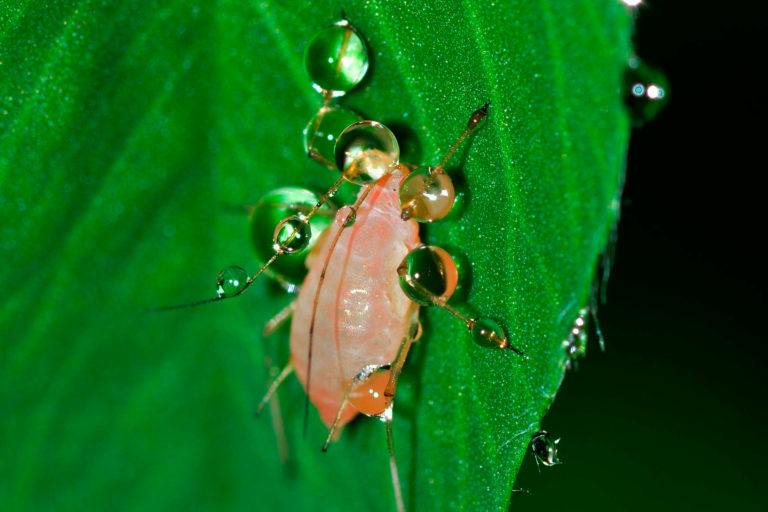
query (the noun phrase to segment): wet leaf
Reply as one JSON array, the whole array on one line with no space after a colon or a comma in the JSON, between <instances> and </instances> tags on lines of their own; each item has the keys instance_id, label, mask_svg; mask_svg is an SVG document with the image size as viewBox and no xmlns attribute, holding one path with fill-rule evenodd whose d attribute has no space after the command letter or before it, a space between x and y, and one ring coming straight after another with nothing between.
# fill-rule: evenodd
<instances>
[{"instance_id":1,"label":"wet leaf","mask_svg":"<svg viewBox=\"0 0 768 512\"><path fill-rule=\"evenodd\" d=\"M628 52L629 16L619 1L501 1L485 4L454 0L379 2L106 2L84 0L52 2L4 2L0 15L0 279L4 293L0 308L0 401L5 409L0 426L0 497L4 510L139 509L389 510L393 508L382 424L362 419L349 427L327 455L319 450L325 432L314 414L306 437L301 434L302 392L293 380L279 393L290 453L287 465L280 462L269 413L255 420L252 413L268 382L267 361L278 366L287 358L287 330L263 340L260 327L288 300L265 281L239 299L197 309L150 315L143 308L213 295L217 270L233 263L255 269L245 218L237 207L280 185L326 188L336 176L303 157L302 129L322 103L303 70L303 47L316 31L335 21L342 6L368 42L374 56L369 78L341 103L396 129L411 159L433 164L462 128L470 111L490 98L492 114L456 162L470 197L463 215L431 228L426 238L462 255L471 284L466 298L475 309L501 322L531 360L474 346L464 328L440 310L424 315L426 333L408 361L396 409L396 441L407 504L411 510L504 510L529 439L554 396L563 374L564 353L559 343L588 295L597 259L616 220L628 126L618 87Z\"/></svg>"}]
</instances>

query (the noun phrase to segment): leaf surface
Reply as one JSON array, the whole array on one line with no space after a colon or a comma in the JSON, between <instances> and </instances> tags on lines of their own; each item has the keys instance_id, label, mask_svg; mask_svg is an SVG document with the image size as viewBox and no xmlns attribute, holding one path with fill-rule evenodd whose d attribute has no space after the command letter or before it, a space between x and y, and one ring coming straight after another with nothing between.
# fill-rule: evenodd
<instances>
[{"instance_id":1,"label":"leaf surface","mask_svg":"<svg viewBox=\"0 0 768 512\"><path fill-rule=\"evenodd\" d=\"M266 340L260 334L264 322L288 302L272 284L261 282L239 300L157 316L143 313L145 307L210 296L216 270L233 262L255 269L245 217L231 214L231 205L251 203L277 186L327 187L336 176L303 156L301 131L322 103L303 68L303 48L314 33L336 20L341 7L370 44L372 65L365 83L340 103L395 128L413 162L435 163L464 126L469 113L490 98L492 113L454 163L469 198L461 215L429 228L424 239L460 254L467 279L465 308L498 319L530 360L473 345L463 326L442 310L422 313L425 333L407 363L395 410L395 437L407 505L410 510L506 510L518 466L563 377L562 339L588 296L596 262L616 220L629 128L619 89L629 47L630 17L619 1L344 1L108 2L83 0L52 2L1 2L0 23L0 284L5 292L0 305L0 401L6 409L0 427L0 498L5 510L128 509L393 510L383 426L372 420L357 420L326 455L320 452L324 429L314 413L306 437L301 432L303 393L294 379L278 395L291 456L281 465L269 413L254 421L252 411L268 385L267 365L281 365L287 357L287 329Z\"/></svg>"}]
</instances>

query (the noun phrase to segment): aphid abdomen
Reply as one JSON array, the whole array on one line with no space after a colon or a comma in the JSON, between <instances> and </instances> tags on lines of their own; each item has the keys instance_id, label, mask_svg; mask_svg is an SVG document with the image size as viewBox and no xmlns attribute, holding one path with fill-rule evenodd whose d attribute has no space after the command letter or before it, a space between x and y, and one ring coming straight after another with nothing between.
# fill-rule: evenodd
<instances>
[{"instance_id":1,"label":"aphid abdomen","mask_svg":"<svg viewBox=\"0 0 768 512\"><path fill-rule=\"evenodd\" d=\"M418 227L415 221L401 220L398 187L402 174L395 172L379 180L358 209L355 222L343 231L331 255L318 300L314 326L309 397L328 427L332 424L352 380L361 370L370 365L383 366L394 360L402 339L406 335L415 305L403 293L398 282L397 267L408 252L419 244ZM317 248L310 264L310 269L299 294L291 327L291 351L298 378L306 388L310 328L315 297L322 270L333 239L339 228L338 223L333 223ZM351 420L358 412L348 405L341 419L339 427Z\"/></svg>"}]
</instances>

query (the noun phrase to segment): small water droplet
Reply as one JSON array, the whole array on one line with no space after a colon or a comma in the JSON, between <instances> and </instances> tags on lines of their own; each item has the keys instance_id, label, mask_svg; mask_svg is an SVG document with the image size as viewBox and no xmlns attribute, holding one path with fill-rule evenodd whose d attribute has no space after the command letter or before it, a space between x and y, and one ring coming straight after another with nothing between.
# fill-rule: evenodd
<instances>
[{"instance_id":1,"label":"small water droplet","mask_svg":"<svg viewBox=\"0 0 768 512\"><path fill-rule=\"evenodd\" d=\"M546 431L542 430L535 433L532 438L530 443L531 449L538 464L542 464L548 467L556 465L561 463L558 457L558 446L560 439L554 439L551 434Z\"/></svg>"},{"instance_id":2,"label":"small water droplet","mask_svg":"<svg viewBox=\"0 0 768 512\"><path fill-rule=\"evenodd\" d=\"M458 282L458 270L452 257L443 249L436 246L422 245L415 248L409 252L398 267L399 282L402 289L407 296L416 302L424 306L433 306L436 302L446 303L455 290Z\"/></svg>"},{"instance_id":3,"label":"small water droplet","mask_svg":"<svg viewBox=\"0 0 768 512\"><path fill-rule=\"evenodd\" d=\"M339 209L336 215L335 220L336 225L342 227L348 227L354 224L356 217L356 210L353 206L347 205Z\"/></svg>"},{"instance_id":4,"label":"small water droplet","mask_svg":"<svg viewBox=\"0 0 768 512\"><path fill-rule=\"evenodd\" d=\"M635 126L640 126L654 119L667 103L669 96L669 87L667 79L661 72L646 65L638 57L634 56L629 59L625 79L625 102L628 108Z\"/></svg>"},{"instance_id":5,"label":"small water droplet","mask_svg":"<svg viewBox=\"0 0 768 512\"><path fill-rule=\"evenodd\" d=\"M479 318L474 321L471 330L472 339L480 346L488 348L506 348L508 345L507 337L502 327L494 321L488 318Z\"/></svg>"},{"instance_id":6,"label":"small water droplet","mask_svg":"<svg viewBox=\"0 0 768 512\"><path fill-rule=\"evenodd\" d=\"M246 270L238 266L233 265L222 269L217 275L216 281L217 287L216 294L221 298L226 298L233 297L239 294L244 290L248 283L249 275Z\"/></svg>"},{"instance_id":7,"label":"small water droplet","mask_svg":"<svg viewBox=\"0 0 768 512\"><path fill-rule=\"evenodd\" d=\"M388 128L379 122L367 120L355 123L347 127L341 134L336 143L334 152L336 165L348 181L358 184L366 184L377 180L390 172L398 165L400 153L399 145L395 136Z\"/></svg>"},{"instance_id":8,"label":"small water droplet","mask_svg":"<svg viewBox=\"0 0 768 512\"><path fill-rule=\"evenodd\" d=\"M307 247L311 238L311 229L308 223L299 216L292 216L282 220L277 226L273 234L273 248L276 252L293 253L301 250Z\"/></svg>"},{"instance_id":9,"label":"small water droplet","mask_svg":"<svg viewBox=\"0 0 768 512\"><path fill-rule=\"evenodd\" d=\"M342 20L315 35L306 48L305 57L305 66L313 82L314 88L320 92L327 93L334 97L342 96L360 83L368 70L369 62L368 50L363 40L354 28L346 20Z\"/></svg>"}]
</instances>

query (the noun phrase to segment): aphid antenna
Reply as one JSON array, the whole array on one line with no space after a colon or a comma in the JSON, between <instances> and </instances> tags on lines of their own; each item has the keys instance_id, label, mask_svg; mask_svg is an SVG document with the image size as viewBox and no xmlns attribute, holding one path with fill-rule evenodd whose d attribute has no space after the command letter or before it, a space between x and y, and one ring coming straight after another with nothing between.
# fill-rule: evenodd
<instances>
[{"instance_id":1,"label":"aphid antenna","mask_svg":"<svg viewBox=\"0 0 768 512\"><path fill-rule=\"evenodd\" d=\"M224 300L233 298L243 294L260 275L268 271L271 266L280 256L292 253L291 244L299 234L299 230L294 229L286 239L278 244L275 236L274 253L255 273L248 277L240 288L230 294L221 294L217 296L187 303L175 305L151 308L147 311L154 312L160 312L191 308ZM305 214L299 214L295 218L309 230L309 222L328 201L334 196L345 179L344 175L341 175L325 193L320 198L316 204Z\"/></svg>"},{"instance_id":2,"label":"aphid antenna","mask_svg":"<svg viewBox=\"0 0 768 512\"><path fill-rule=\"evenodd\" d=\"M490 107L490 100L472 113L465 129L454 142L443 157L438 165L434 168L434 172L442 172L447 164L453 157L459 148L466 139L487 115Z\"/></svg>"},{"instance_id":3,"label":"aphid antenna","mask_svg":"<svg viewBox=\"0 0 768 512\"><path fill-rule=\"evenodd\" d=\"M406 268L399 266L398 271L399 276L407 281L409 286L418 291L418 293L430 298L433 305L446 311L466 325L467 329L471 332L478 322L477 318L470 317L460 312L459 310L447 303L445 299L435 296L431 291L409 276ZM484 331L480 335L487 339L487 341L502 349L508 349L527 360L529 357L522 350L517 348L510 344L507 338L498 336L495 331Z\"/></svg>"},{"instance_id":4,"label":"aphid antenna","mask_svg":"<svg viewBox=\"0 0 768 512\"><path fill-rule=\"evenodd\" d=\"M330 243L319 278L313 301L311 320L309 329L307 358L306 389L304 408L303 430L305 436L308 428L309 408L309 400L311 389L311 381L312 359L314 340L314 332L320 295L330 261L335 249L342 234L354 218L357 211L372 189L372 185L369 184L364 187L355 202L348 211L346 216L340 223L339 227ZM336 190L344 179L343 174L335 184ZM337 354L340 350L337 339Z\"/></svg>"}]
</instances>

